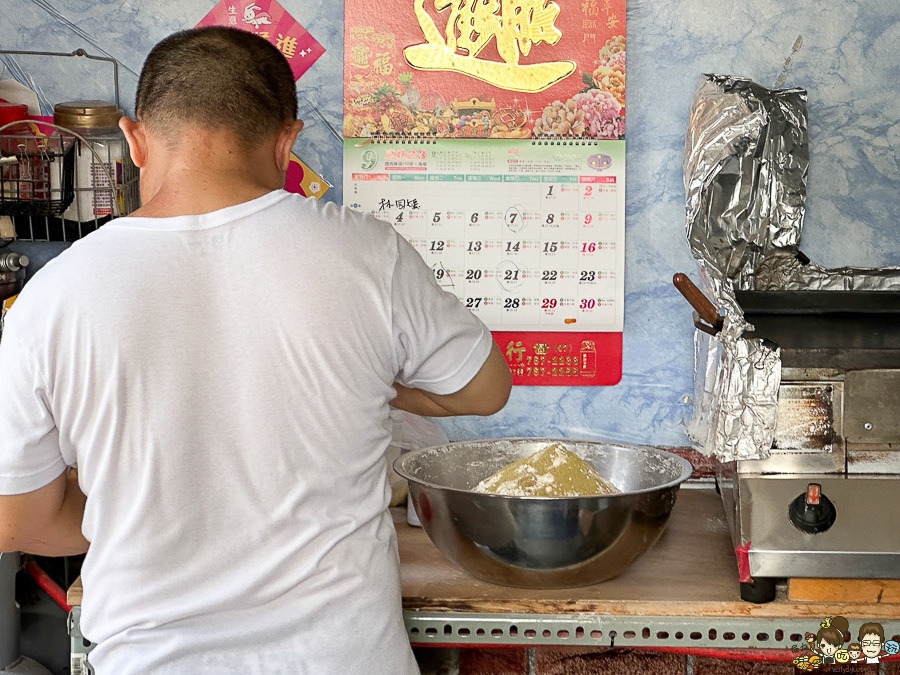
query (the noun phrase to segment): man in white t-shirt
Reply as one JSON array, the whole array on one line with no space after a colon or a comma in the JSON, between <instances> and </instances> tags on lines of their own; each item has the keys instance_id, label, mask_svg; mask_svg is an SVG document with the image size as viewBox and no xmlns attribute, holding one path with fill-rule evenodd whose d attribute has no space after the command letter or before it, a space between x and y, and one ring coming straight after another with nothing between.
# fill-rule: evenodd
<instances>
[{"instance_id":1,"label":"man in white t-shirt","mask_svg":"<svg viewBox=\"0 0 900 675\"><path fill-rule=\"evenodd\" d=\"M352 211L291 195L280 189L298 131L294 81L288 64L272 45L246 32L215 28L178 33L158 44L146 61L137 90L136 121L122 120L133 158L141 170L142 209L82 239L36 274L8 314L0 353L0 548L53 556L88 552L83 568L82 633L98 645L89 657L99 675L296 675L411 675L418 672L402 623L398 560L383 453L389 442L389 406L425 415L490 415L503 407L511 390L508 367L486 328L451 295L439 290L427 265L389 225Z\"/></svg>"}]
</instances>

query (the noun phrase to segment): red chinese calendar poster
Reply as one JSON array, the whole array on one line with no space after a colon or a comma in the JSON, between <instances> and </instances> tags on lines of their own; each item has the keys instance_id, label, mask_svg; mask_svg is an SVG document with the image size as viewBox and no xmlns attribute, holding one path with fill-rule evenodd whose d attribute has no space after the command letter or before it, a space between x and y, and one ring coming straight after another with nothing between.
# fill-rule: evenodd
<instances>
[{"instance_id":1,"label":"red chinese calendar poster","mask_svg":"<svg viewBox=\"0 0 900 675\"><path fill-rule=\"evenodd\" d=\"M554 136L616 140L625 138L625 0L416 0L345 0L345 137L422 135L444 138L536 138Z\"/></svg>"},{"instance_id":2,"label":"red chinese calendar poster","mask_svg":"<svg viewBox=\"0 0 900 675\"><path fill-rule=\"evenodd\" d=\"M315 62L325 52L325 48L275 0L221 0L196 26L228 26L252 32L264 38L276 46L287 59L291 66L295 79L299 79Z\"/></svg>"},{"instance_id":3,"label":"red chinese calendar poster","mask_svg":"<svg viewBox=\"0 0 900 675\"><path fill-rule=\"evenodd\" d=\"M344 197L348 205L392 223L433 269L436 281L486 322L510 364L515 385L615 386L621 378L624 317L626 0L380 0L375 11L368 0L345 0L344 101Z\"/></svg>"}]
</instances>

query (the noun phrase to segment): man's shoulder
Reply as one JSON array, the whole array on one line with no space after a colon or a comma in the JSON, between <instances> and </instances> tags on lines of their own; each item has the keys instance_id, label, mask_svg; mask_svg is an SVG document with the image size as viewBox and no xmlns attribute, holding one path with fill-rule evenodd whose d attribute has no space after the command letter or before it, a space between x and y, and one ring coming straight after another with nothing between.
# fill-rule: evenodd
<instances>
[{"instance_id":1,"label":"man's shoulder","mask_svg":"<svg viewBox=\"0 0 900 675\"><path fill-rule=\"evenodd\" d=\"M46 262L27 284L41 285L39 280L53 281L59 283L84 277L87 273L101 265L104 259L114 257L115 240L118 238L112 228L99 227L99 229L74 242L67 248L51 259Z\"/></svg>"},{"instance_id":2,"label":"man's shoulder","mask_svg":"<svg viewBox=\"0 0 900 675\"><path fill-rule=\"evenodd\" d=\"M313 198L294 197L276 205L281 219L287 219L288 231L293 231L296 225L298 233L307 232L320 244L342 250L348 254L355 252L366 258L377 255L378 251L390 256L396 255L398 234L390 224L370 214L360 212L346 206L340 206L332 202L317 201Z\"/></svg>"},{"instance_id":3,"label":"man's shoulder","mask_svg":"<svg viewBox=\"0 0 900 675\"><path fill-rule=\"evenodd\" d=\"M347 206L338 205L333 202L327 202L295 195L283 202L285 207L311 221L315 221L328 228L341 228L337 230L352 236L374 237L381 238L392 237L395 231L390 224L370 214L363 213Z\"/></svg>"},{"instance_id":4,"label":"man's shoulder","mask_svg":"<svg viewBox=\"0 0 900 675\"><path fill-rule=\"evenodd\" d=\"M102 227L76 242L41 266L30 278L23 289L16 304L25 307L32 304L47 310L54 308L58 310L72 303L80 297L91 294L98 289L120 283L123 270L129 267L128 261L129 257L116 242L117 236L111 229L107 231Z\"/></svg>"}]
</instances>

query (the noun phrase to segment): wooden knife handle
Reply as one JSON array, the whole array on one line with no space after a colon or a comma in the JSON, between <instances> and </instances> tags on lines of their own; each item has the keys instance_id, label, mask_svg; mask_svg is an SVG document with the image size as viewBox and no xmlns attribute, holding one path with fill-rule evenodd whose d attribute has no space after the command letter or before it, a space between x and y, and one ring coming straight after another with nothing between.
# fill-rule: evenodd
<instances>
[{"instance_id":1,"label":"wooden knife handle","mask_svg":"<svg viewBox=\"0 0 900 675\"><path fill-rule=\"evenodd\" d=\"M676 273L673 278L673 283L676 288L697 312L702 319L712 327L720 327L720 319L718 309L686 275L682 273Z\"/></svg>"}]
</instances>

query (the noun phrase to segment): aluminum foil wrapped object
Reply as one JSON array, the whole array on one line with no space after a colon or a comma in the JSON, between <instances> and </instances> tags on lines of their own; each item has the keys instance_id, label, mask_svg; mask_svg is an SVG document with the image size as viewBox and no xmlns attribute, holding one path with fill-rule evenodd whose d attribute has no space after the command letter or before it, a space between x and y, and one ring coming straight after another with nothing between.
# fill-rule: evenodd
<instances>
[{"instance_id":1,"label":"aluminum foil wrapped object","mask_svg":"<svg viewBox=\"0 0 900 675\"><path fill-rule=\"evenodd\" d=\"M696 92L686 142L684 164L687 239L700 267L704 288L726 315L722 331L714 338L698 333L695 339L695 415L687 430L703 451L722 460L766 458L773 443L777 416L777 395L781 377L781 356L758 340L740 337L749 327L735 298L735 288L751 288L756 271L770 254L797 249L802 228L808 164L808 135L805 91L798 89L771 91L742 78L705 74Z\"/></svg>"},{"instance_id":2,"label":"aluminum foil wrapped object","mask_svg":"<svg viewBox=\"0 0 900 675\"><path fill-rule=\"evenodd\" d=\"M900 268L895 267L877 268L861 268L847 267L827 269L812 262L804 264L794 255L779 254L767 257L761 263L753 280L753 290L799 290L803 289L826 290L900 290Z\"/></svg>"},{"instance_id":3,"label":"aluminum foil wrapped object","mask_svg":"<svg viewBox=\"0 0 900 675\"><path fill-rule=\"evenodd\" d=\"M769 90L746 79L712 74L703 76L695 95L686 141L684 161L687 239L701 270L703 288L726 315L722 331L715 338L699 332L695 336L695 413L687 431L706 453L723 460L767 458L774 439L781 372L781 355L758 340L741 337L750 328L735 297L735 290L900 290L900 268L822 268L798 252L804 217L809 158L806 92L800 89Z\"/></svg>"},{"instance_id":4,"label":"aluminum foil wrapped object","mask_svg":"<svg viewBox=\"0 0 900 675\"><path fill-rule=\"evenodd\" d=\"M734 288L752 288L754 275L764 259L776 252L796 251L800 241L806 192L806 179L809 162L806 93L801 89L768 90L745 79L706 74L696 92L686 139L684 163L688 241L703 273L705 285L732 320L734 334L740 335L747 326L742 322L743 314L734 298Z\"/></svg>"}]
</instances>

